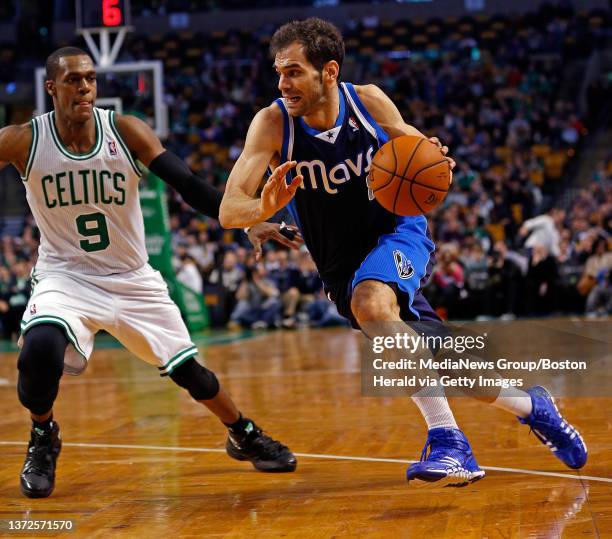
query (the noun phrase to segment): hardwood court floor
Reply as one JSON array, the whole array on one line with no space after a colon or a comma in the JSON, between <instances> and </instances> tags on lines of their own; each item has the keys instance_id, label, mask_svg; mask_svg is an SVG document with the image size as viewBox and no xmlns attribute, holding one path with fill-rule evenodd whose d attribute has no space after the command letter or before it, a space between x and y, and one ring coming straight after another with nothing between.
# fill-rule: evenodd
<instances>
[{"instance_id":1,"label":"hardwood court floor","mask_svg":"<svg viewBox=\"0 0 612 539\"><path fill-rule=\"evenodd\" d=\"M526 537L612 537L612 429L609 398L558 399L563 412L580 428L589 446L589 462L579 475L566 469L513 416L465 398L452 399L456 417L469 437L480 465L489 468L485 479L465 489L416 490L405 483L405 461L418 459L427 432L415 406L403 398L362 398L360 392L357 334L347 329L265 333L248 340L202 348L208 366L216 371L243 411L302 456L295 474L263 474L224 455L224 430L213 416L151 368L121 349L97 351L82 377L64 377L55 410L64 441L55 492L49 499L31 500L21 496L17 482L28 434L28 415L17 402L15 390L15 354L0 355L0 519L72 519L76 530L69 537L354 537L503 538Z\"/></svg>"}]
</instances>

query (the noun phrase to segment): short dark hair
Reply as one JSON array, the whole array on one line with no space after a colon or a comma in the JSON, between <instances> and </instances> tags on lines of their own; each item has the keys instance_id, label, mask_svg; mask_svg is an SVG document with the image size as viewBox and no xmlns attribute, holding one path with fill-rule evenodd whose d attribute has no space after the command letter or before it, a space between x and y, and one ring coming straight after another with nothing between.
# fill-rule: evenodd
<instances>
[{"instance_id":1,"label":"short dark hair","mask_svg":"<svg viewBox=\"0 0 612 539\"><path fill-rule=\"evenodd\" d=\"M59 69L59 61L61 58L75 56L85 55L91 58L89 54L80 48L71 46L58 49L49 55L46 61L46 76L47 80L55 80Z\"/></svg>"},{"instance_id":2,"label":"short dark hair","mask_svg":"<svg viewBox=\"0 0 612 539\"><path fill-rule=\"evenodd\" d=\"M335 60L341 68L345 53L345 49L341 31L333 24L319 18L309 18L301 21L293 21L285 24L276 31L271 39L270 50L273 56L294 42L300 42L304 47L306 59L320 72L326 62Z\"/></svg>"}]
</instances>

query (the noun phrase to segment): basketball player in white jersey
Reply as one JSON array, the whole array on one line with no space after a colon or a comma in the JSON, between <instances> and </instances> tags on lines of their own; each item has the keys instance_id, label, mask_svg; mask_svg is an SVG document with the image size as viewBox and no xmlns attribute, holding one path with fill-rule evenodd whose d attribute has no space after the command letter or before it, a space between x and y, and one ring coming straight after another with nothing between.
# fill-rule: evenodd
<instances>
[{"instance_id":1,"label":"basketball player in white jersey","mask_svg":"<svg viewBox=\"0 0 612 539\"><path fill-rule=\"evenodd\" d=\"M53 100L54 110L25 124L0 129L0 162L11 163L20 171L30 207L41 233L38 261L32 275L33 291L22 321L21 351L18 360L18 393L21 403L31 411L32 425L31 438L21 476L21 491L28 497L48 497L54 489L56 460L62 448L58 424L53 419L53 407L62 373L78 374L83 371L92 352L95 333L102 329L114 336L136 356L158 367L161 376L168 376L206 406L228 427L227 453L237 460L249 460L258 470L280 472L294 471L297 461L288 448L264 434L252 421L242 416L213 373L195 361L197 351L160 274L147 264L143 219L138 196L138 182L141 174L136 159L179 191L185 201L206 215L218 218L221 194L197 176L176 156L164 148L149 126L133 116L123 116L94 107L96 96L96 72L90 56L78 48L66 47L53 52L47 60L46 90ZM265 229L253 233L256 242L271 236L286 242L269 223Z\"/></svg>"}]
</instances>

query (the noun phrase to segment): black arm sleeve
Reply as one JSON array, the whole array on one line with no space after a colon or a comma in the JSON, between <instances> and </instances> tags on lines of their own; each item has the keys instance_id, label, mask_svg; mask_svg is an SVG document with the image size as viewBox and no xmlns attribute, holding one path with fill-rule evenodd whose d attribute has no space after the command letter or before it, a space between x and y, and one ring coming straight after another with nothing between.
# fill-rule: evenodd
<instances>
[{"instance_id":1,"label":"black arm sleeve","mask_svg":"<svg viewBox=\"0 0 612 539\"><path fill-rule=\"evenodd\" d=\"M218 220L220 206L223 194L202 178L193 173L181 159L173 153L166 150L152 161L148 168L152 172L177 190L185 202L203 214Z\"/></svg>"}]
</instances>

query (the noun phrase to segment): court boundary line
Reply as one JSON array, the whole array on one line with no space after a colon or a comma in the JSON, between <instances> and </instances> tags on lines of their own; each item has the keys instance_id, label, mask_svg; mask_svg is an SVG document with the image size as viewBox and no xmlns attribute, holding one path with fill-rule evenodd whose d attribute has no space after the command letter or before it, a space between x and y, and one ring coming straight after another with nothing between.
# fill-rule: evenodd
<instances>
[{"instance_id":1,"label":"court boundary line","mask_svg":"<svg viewBox=\"0 0 612 539\"><path fill-rule=\"evenodd\" d=\"M154 451L185 452L212 453L226 453L225 449L215 448L182 447L126 444L107 444L76 442L64 442L62 446L99 449L132 449ZM612 478L570 474L572 473L564 473L491 466L480 466L483 470L520 474L543 476L582 481L591 481L607 483L612 483ZM419 461L378 457L366 457L343 455L300 453L293 453L298 457L317 459L391 463L411 464ZM0 440L0 446L7 446L14 445L25 446L27 442L7 441Z\"/></svg>"}]
</instances>

